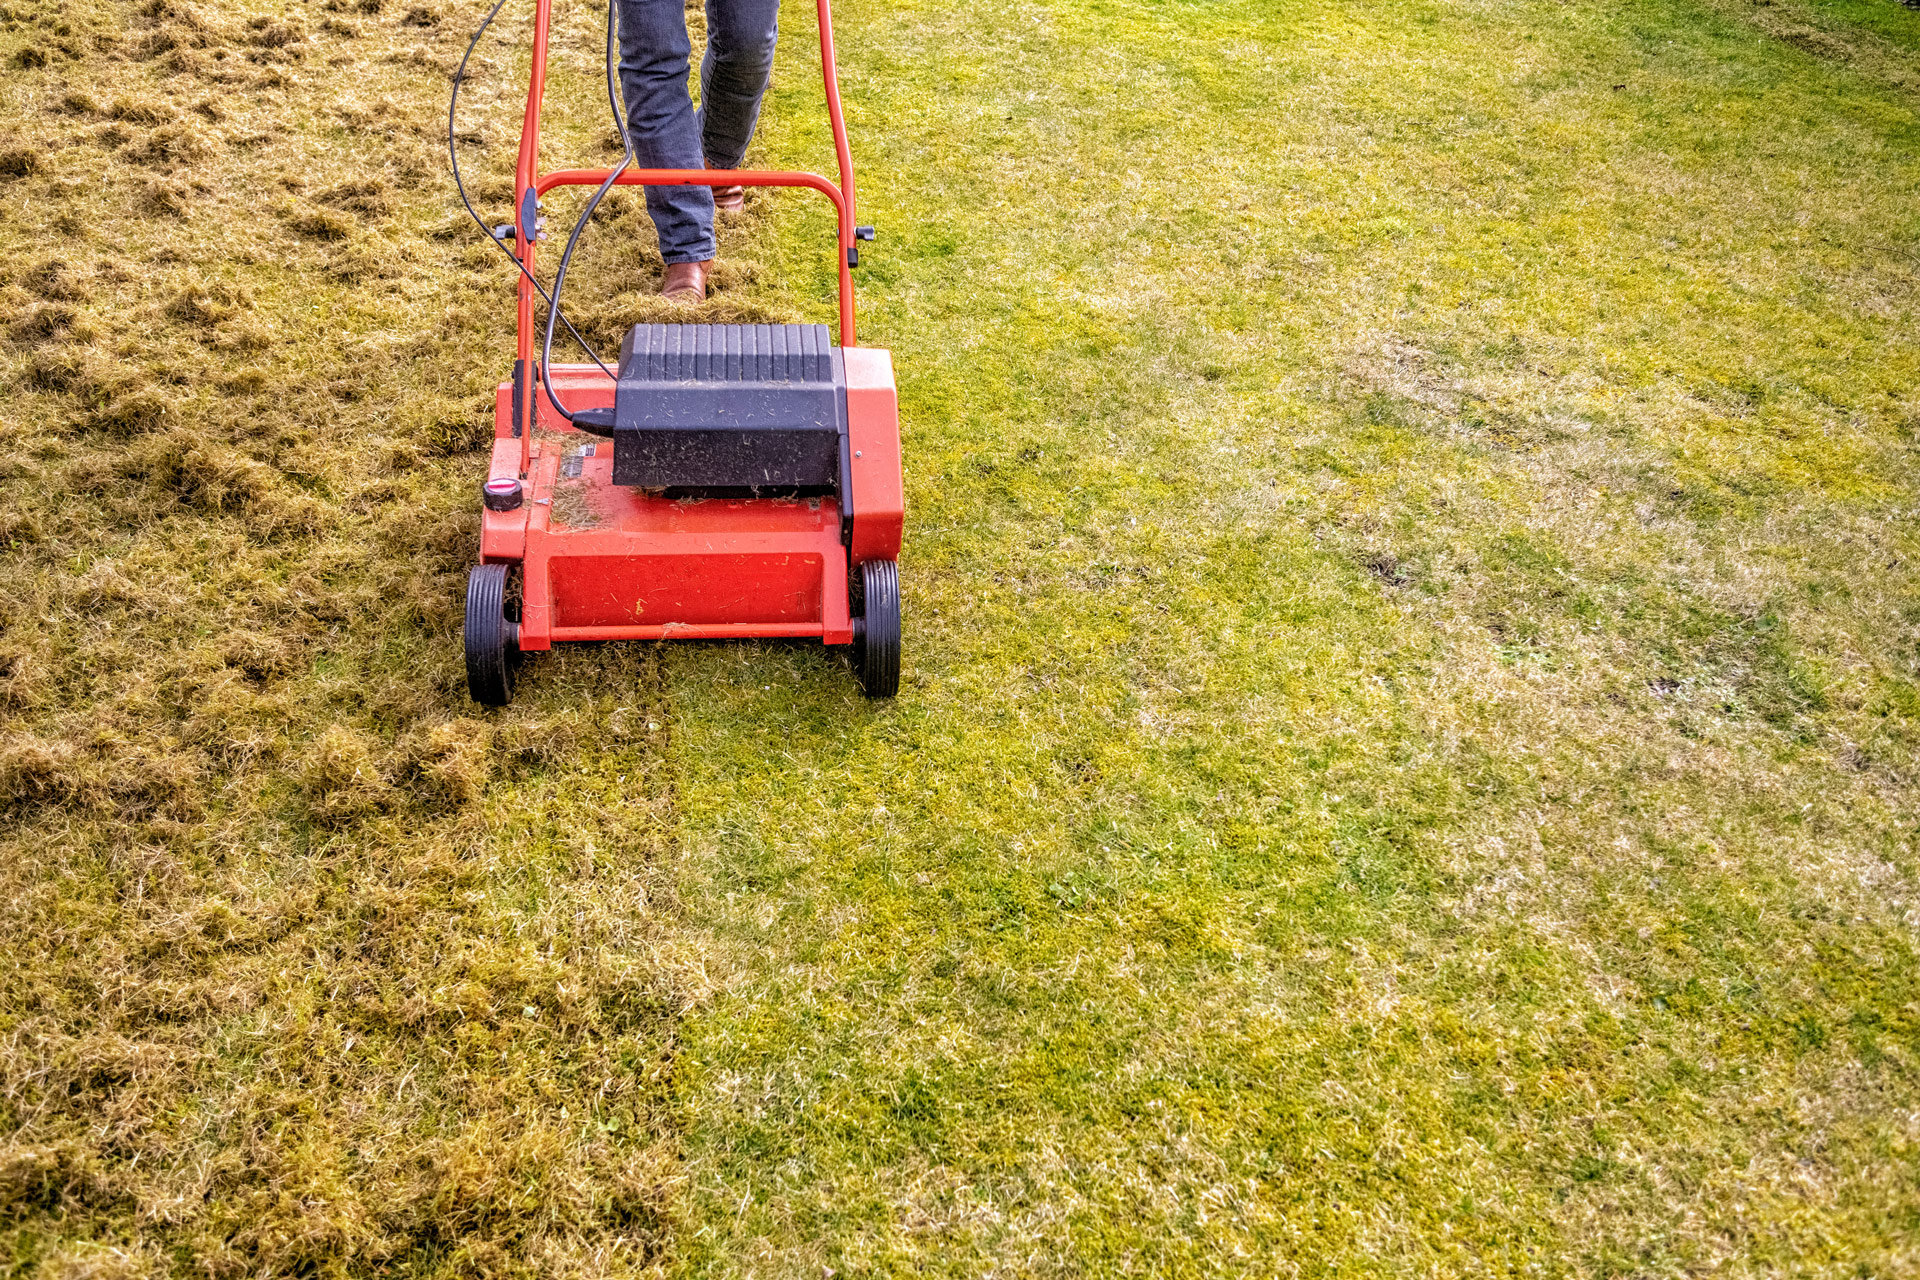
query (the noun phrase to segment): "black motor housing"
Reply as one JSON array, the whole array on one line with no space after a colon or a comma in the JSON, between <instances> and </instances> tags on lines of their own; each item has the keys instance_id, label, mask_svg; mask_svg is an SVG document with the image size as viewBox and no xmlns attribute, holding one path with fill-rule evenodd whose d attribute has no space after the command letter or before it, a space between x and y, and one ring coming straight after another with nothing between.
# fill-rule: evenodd
<instances>
[{"instance_id":1,"label":"black motor housing","mask_svg":"<svg viewBox=\"0 0 1920 1280\"><path fill-rule=\"evenodd\" d=\"M841 355L824 325L641 325L634 325L622 344L613 417L613 483L660 491L670 497L758 497L828 495L838 492L846 434L846 379Z\"/></svg>"}]
</instances>

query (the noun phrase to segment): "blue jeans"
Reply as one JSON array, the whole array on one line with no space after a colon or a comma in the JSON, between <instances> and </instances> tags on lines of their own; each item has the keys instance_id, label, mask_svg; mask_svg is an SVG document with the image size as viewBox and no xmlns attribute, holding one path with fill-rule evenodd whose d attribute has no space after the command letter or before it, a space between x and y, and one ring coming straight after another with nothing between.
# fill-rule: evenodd
<instances>
[{"instance_id":1,"label":"blue jeans","mask_svg":"<svg viewBox=\"0 0 1920 1280\"><path fill-rule=\"evenodd\" d=\"M644 168L738 168L744 157L769 79L777 37L778 0L706 0L709 45L701 66L702 106L696 113L688 89L690 45L682 0L619 0L619 64L636 162ZM712 189L701 186L647 187L646 199L665 263L710 261L716 256Z\"/></svg>"}]
</instances>

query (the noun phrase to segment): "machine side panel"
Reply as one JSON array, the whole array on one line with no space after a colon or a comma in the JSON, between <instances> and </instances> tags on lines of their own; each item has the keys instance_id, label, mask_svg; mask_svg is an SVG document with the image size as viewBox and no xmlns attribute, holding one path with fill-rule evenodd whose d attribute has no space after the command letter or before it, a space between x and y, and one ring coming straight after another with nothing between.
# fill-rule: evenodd
<instances>
[{"instance_id":1,"label":"machine side panel","mask_svg":"<svg viewBox=\"0 0 1920 1280\"><path fill-rule=\"evenodd\" d=\"M875 559L898 559L905 515L896 394L890 352L874 348L847 348L843 352L846 372L849 440L852 453L850 485L854 515L850 551L853 564Z\"/></svg>"},{"instance_id":2,"label":"machine side panel","mask_svg":"<svg viewBox=\"0 0 1920 1280\"><path fill-rule=\"evenodd\" d=\"M496 563L517 561L524 557L530 508L523 504L519 509L501 512L482 509L480 563ZM497 437L493 448L489 474L490 478L515 478L518 474L520 443L505 435Z\"/></svg>"}]
</instances>

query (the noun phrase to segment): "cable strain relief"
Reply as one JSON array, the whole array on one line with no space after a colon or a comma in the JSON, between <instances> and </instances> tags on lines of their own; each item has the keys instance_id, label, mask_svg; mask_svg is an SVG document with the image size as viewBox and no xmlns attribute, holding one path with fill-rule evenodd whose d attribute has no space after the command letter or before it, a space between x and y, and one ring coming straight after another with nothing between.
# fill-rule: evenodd
<instances>
[{"instance_id":1,"label":"cable strain relief","mask_svg":"<svg viewBox=\"0 0 1920 1280\"><path fill-rule=\"evenodd\" d=\"M573 410L571 422L576 429L592 434L610 438L614 435L615 421L615 410L610 407Z\"/></svg>"}]
</instances>

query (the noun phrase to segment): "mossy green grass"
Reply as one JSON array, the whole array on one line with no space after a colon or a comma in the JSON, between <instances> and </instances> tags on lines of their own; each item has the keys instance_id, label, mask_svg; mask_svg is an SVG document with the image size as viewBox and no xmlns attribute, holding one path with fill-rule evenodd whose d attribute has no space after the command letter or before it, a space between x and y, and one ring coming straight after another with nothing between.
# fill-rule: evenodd
<instances>
[{"instance_id":1,"label":"mossy green grass","mask_svg":"<svg viewBox=\"0 0 1920 1280\"><path fill-rule=\"evenodd\" d=\"M712 1006L687 1020L680 1076L696 1271L749 1274L1881 1274L1914 1266L1912 726L1881 692L1913 681L1914 95L1858 66L1770 35L1738 6L1106 4L955 10L909 4L842 14L866 213L883 231L864 284L867 341L891 347L901 377L909 480L908 681L897 706L872 708L804 651L711 649L671 658L684 904L723 962ZM1912 17L1879 4L1796 16L1916 47ZM819 147L783 99L776 136Z\"/></svg>"}]
</instances>

